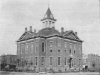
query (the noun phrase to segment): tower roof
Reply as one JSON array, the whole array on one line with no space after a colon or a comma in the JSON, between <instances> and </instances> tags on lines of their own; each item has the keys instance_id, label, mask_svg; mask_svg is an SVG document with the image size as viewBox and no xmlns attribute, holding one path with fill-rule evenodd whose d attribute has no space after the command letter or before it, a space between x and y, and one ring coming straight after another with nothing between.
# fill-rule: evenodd
<instances>
[{"instance_id":1,"label":"tower roof","mask_svg":"<svg viewBox=\"0 0 100 75\"><path fill-rule=\"evenodd\" d=\"M42 21L48 19L50 19L56 21L56 19L54 19L53 15L49 7L48 8L46 14L45 14L43 19L40 20Z\"/></svg>"}]
</instances>

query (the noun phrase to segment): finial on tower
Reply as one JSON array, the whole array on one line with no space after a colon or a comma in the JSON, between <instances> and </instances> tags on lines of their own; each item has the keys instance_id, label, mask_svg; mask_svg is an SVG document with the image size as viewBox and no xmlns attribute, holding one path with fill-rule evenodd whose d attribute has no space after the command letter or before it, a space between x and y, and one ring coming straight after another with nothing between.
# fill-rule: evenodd
<instances>
[{"instance_id":1,"label":"finial on tower","mask_svg":"<svg viewBox=\"0 0 100 75\"><path fill-rule=\"evenodd\" d=\"M49 7L49 0L48 1L48 9Z\"/></svg>"}]
</instances>

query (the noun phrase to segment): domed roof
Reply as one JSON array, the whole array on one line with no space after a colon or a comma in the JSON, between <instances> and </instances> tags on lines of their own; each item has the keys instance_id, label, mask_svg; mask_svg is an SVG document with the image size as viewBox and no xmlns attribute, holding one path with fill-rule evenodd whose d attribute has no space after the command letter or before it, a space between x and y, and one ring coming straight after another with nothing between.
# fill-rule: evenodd
<instances>
[{"instance_id":1,"label":"domed roof","mask_svg":"<svg viewBox=\"0 0 100 75\"><path fill-rule=\"evenodd\" d=\"M60 35L62 34L53 28L43 28L45 29L41 29L38 33L39 36L45 36L56 35Z\"/></svg>"}]
</instances>

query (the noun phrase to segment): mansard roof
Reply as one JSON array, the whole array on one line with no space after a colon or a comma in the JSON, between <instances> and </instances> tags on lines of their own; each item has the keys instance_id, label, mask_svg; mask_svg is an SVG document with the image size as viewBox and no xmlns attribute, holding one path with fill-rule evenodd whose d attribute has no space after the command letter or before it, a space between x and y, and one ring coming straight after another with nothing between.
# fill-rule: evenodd
<instances>
[{"instance_id":1,"label":"mansard roof","mask_svg":"<svg viewBox=\"0 0 100 75\"><path fill-rule=\"evenodd\" d=\"M48 8L46 14L45 14L43 19L40 20L42 21L48 19L50 19L56 21L56 19L54 19L54 17L52 13L51 12L50 8Z\"/></svg>"}]
</instances>

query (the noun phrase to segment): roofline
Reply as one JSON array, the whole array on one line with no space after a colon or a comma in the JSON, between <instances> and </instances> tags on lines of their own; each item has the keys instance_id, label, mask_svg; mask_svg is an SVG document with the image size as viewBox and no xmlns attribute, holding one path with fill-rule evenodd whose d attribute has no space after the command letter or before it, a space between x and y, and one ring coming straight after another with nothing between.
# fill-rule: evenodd
<instances>
[{"instance_id":1,"label":"roofline","mask_svg":"<svg viewBox=\"0 0 100 75\"><path fill-rule=\"evenodd\" d=\"M39 21L42 21L48 19L52 20L57 21L56 19L48 18L44 18Z\"/></svg>"},{"instance_id":2,"label":"roofline","mask_svg":"<svg viewBox=\"0 0 100 75\"><path fill-rule=\"evenodd\" d=\"M59 35L54 35L50 36L46 36L48 37L44 36L37 36L29 38L23 40L19 40L15 42L19 42L31 39L40 37L41 38L46 38L44 39L54 37L56 36L62 38L68 39L80 42L84 43L82 42L85 42L81 40L77 40L70 38Z\"/></svg>"}]
</instances>

